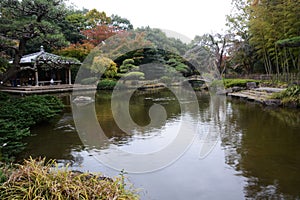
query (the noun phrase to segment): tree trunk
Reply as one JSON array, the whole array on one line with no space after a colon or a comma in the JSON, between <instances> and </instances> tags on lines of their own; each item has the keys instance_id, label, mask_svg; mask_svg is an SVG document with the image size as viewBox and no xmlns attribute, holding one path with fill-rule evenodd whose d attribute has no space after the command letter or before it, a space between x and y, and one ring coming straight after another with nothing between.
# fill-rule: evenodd
<instances>
[{"instance_id":1,"label":"tree trunk","mask_svg":"<svg viewBox=\"0 0 300 200\"><path fill-rule=\"evenodd\" d=\"M223 71L224 73L226 69L224 65L224 69L222 71L223 57L224 51L226 43L226 41L225 37L224 37L222 45L222 48L219 56L218 65L219 72L220 72L222 77L223 73Z\"/></svg>"},{"instance_id":2,"label":"tree trunk","mask_svg":"<svg viewBox=\"0 0 300 200\"><path fill-rule=\"evenodd\" d=\"M25 46L27 41L26 39L21 39L19 45L18 50L16 50L12 65L8 68L8 69L4 74L1 81L4 83L6 83L10 79L16 75L20 70L20 62L25 50Z\"/></svg>"}]
</instances>

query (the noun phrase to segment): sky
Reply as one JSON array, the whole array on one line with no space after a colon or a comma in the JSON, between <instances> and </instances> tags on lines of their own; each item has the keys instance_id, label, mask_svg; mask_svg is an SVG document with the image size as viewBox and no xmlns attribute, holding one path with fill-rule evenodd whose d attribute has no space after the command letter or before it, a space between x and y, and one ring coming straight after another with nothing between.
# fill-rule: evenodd
<instances>
[{"instance_id":1,"label":"sky","mask_svg":"<svg viewBox=\"0 0 300 200\"><path fill-rule=\"evenodd\" d=\"M69 0L69 3L73 3L78 9L84 8L91 9L95 8L99 11L104 11L108 16L115 14L128 19L133 24L134 28L145 26L149 26L152 28L159 28L167 31L167 34L174 37L179 37L184 40L193 39L197 35L201 35L205 33L222 33L225 29L226 18L225 16L231 12L231 0L174 0L150 0L146 1L142 0Z\"/></svg>"}]
</instances>

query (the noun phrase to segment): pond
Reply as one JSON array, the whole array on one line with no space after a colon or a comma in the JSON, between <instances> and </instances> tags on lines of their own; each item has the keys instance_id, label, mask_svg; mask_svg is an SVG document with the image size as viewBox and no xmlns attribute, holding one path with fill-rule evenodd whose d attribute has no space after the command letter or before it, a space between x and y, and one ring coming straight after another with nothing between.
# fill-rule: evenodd
<instances>
[{"instance_id":1,"label":"pond","mask_svg":"<svg viewBox=\"0 0 300 200\"><path fill-rule=\"evenodd\" d=\"M72 99L71 94L60 94L66 106L63 113L49 124L44 124L31 131L35 134L26 140L28 145L21 158L43 156L54 159L63 164L70 163L70 167L82 171L101 172L109 176L117 176L124 163L124 169L129 166L129 172L125 174L128 179L136 188L140 188L141 199L268 199L300 199L300 110L264 107L258 104L227 98L223 96L215 96L205 92L197 92L195 102L186 99L180 100L177 96L189 96L190 92L179 89L164 89L150 91L137 91L133 93L128 103L129 107L129 117L137 125L120 128L120 123L114 119L123 117L123 113L112 113L112 106L117 106L127 105L126 98L122 93L116 100L116 105L111 104L112 93L107 91L99 91L93 96L95 100L94 104L71 106ZM161 151L172 143L176 145L168 158L161 156L154 157L150 160L138 160L130 155L148 156ZM94 117L107 137L102 140L93 128ZM116 148L129 153L120 158L113 153ZM90 112L90 108L96 112L86 113L82 116L93 116L91 120L82 118L74 113ZM75 130L81 129L81 125L86 127L89 133L83 132L79 133ZM101 155L106 155L114 162L108 163ZM179 133L182 127L188 130L187 124L192 127L188 131ZM151 112L152 105L161 105L158 109ZM179 142L175 142L179 134L183 135ZM172 153L176 154L170 161L166 162ZM156 116L155 111L163 113ZM193 132L192 138L188 132Z\"/></svg>"}]
</instances>

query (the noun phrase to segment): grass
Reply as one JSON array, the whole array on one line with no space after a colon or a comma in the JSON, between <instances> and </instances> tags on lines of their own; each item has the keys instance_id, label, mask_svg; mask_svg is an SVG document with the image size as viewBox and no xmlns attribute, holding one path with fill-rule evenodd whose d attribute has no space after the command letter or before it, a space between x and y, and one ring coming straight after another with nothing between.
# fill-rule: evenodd
<instances>
[{"instance_id":1,"label":"grass","mask_svg":"<svg viewBox=\"0 0 300 200\"><path fill-rule=\"evenodd\" d=\"M0 185L0 199L39 199L50 200L68 199L72 200L99 199L103 199L111 200L109 199L124 200L134 200L139 198L135 191L132 189L127 189L123 174L113 179L104 177L99 174L82 173L77 171L71 171L66 168L62 169L59 169L56 162L52 160L46 163L44 159L35 160L31 158L24 161L23 165L17 165L15 170L9 175L7 181Z\"/></svg>"}]
</instances>

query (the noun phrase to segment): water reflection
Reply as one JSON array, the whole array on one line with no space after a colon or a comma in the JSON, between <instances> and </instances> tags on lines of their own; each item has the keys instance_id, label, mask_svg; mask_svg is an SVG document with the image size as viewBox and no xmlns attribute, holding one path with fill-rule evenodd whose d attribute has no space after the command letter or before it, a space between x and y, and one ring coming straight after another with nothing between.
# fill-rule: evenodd
<instances>
[{"instance_id":1,"label":"water reflection","mask_svg":"<svg viewBox=\"0 0 300 200\"><path fill-rule=\"evenodd\" d=\"M70 94L58 95L63 101L65 105L64 112L60 115L50 121L50 123L46 123L32 129L32 136L26 138L24 142L27 143L26 150L19 156L18 160L22 160L30 156L34 157L45 157L48 159L55 159L63 163L68 163L72 166L80 166L84 158L78 153L85 149L76 131L70 106Z\"/></svg>"},{"instance_id":2,"label":"water reflection","mask_svg":"<svg viewBox=\"0 0 300 200\"><path fill-rule=\"evenodd\" d=\"M134 130L129 134L119 129L113 118L111 108L111 93L103 91L97 92L95 96L95 113L86 113L95 115L95 119L100 125L106 135L106 139L101 138L95 139L94 130L90 129L90 124L96 123L83 119L88 133L81 139L76 131L70 107L70 95L61 96L67 106L63 114L49 125L44 124L32 130L35 135L27 139L28 147L21 158L41 156L58 159L62 162L70 162L80 170L99 171L104 171L111 175L115 175L119 173L100 165L96 160L92 159L90 150L109 151L111 144L116 145L124 150L144 152L162 148L174 138L182 115L189 117L190 122L197 124L196 137L194 142L182 157L174 164L157 172L139 175L130 175L131 181L146 191L144 199L240 199L244 198L251 199L300 199L300 173L299 169L300 163L300 110L295 110L263 107L259 105L233 100L228 100L224 97L216 96L205 93L197 93L199 113L189 102L185 102L186 108L183 113L178 100L169 90L162 90L158 92L135 92L130 101L130 114L135 123L141 126L149 125L150 121L148 111L151 106L157 103L161 104L166 110L166 122L146 130L140 129ZM82 144L82 139L94 141L94 145L86 146ZM85 107L78 107L80 112L91 112ZM189 95L189 91L177 91L182 92L182 96Z\"/></svg>"},{"instance_id":3,"label":"water reflection","mask_svg":"<svg viewBox=\"0 0 300 200\"><path fill-rule=\"evenodd\" d=\"M130 141L130 137L140 135L140 137L149 137L151 133L160 132L159 130L165 126L166 122L171 121L175 121L180 115L180 106L175 96L169 91L165 90L161 90L160 92L149 91L145 92L143 91L139 91L135 92L130 100L129 105L130 116L134 122L138 125L135 130L130 129L130 131L122 131L116 123L112 113L111 104L111 92L106 91L102 91L96 94L96 102L95 106L97 117L101 127L106 135L110 140L112 142L117 145L122 145L125 141ZM166 118L164 121L157 123L152 124L156 126L149 127L145 127L150 123L149 110L155 104L159 104L163 106L166 111ZM123 104L122 94L120 98L115 101L115 104Z\"/></svg>"},{"instance_id":4,"label":"water reflection","mask_svg":"<svg viewBox=\"0 0 300 200\"><path fill-rule=\"evenodd\" d=\"M247 177L247 183L245 186L245 197L253 199L295 199L300 197L300 192L299 188L300 182L300 173L299 169L300 163L300 148L299 144L300 140L300 124L298 123L300 119L300 115L299 111L285 109L275 108L270 109L259 105L236 101L229 102L232 112L227 118L227 129L222 136L222 144L226 154L226 163L234 167L239 172L241 176Z\"/></svg>"},{"instance_id":5,"label":"water reflection","mask_svg":"<svg viewBox=\"0 0 300 200\"><path fill-rule=\"evenodd\" d=\"M196 132L195 120L192 115L198 116L198 103L193 91L183 90L179 88L170 89L166 89L152 92L130 91L118 91L117 94L112 93L111 101L103 101L97 99L96 104L97 118L99 122L107 115L114 116L109 118L110 122L103 123L101 127L109 140L114 140L115 143L110 145L107 151L102 151L94 156L102 162L118 170L124 169L129 172L139 173L152 171L165 167L176 160L185 152L187 147L191 144ZM121 129L118 135L122 135L123 143L116 143L116 135L112 135L106 124L113 124ZM110 107L110 113L103 112L101 108L103 106ZM124 135L126 135L126 141L124 142Z\"/></svg>"}]
</instances>

